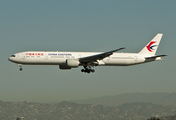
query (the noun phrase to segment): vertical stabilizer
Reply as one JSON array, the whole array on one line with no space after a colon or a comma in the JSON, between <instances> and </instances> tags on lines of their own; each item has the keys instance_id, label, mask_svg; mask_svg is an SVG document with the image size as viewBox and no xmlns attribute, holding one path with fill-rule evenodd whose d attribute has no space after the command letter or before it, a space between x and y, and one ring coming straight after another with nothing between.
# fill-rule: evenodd
<instances>
[{"instance_id":1,"label":"vertical stabilizer","mask_svg":"<svg viewBox=\"0 0 176 120\"><path fill-rule=\"evenodd\" d=\"M163 35L164 34L159 33L144 47L139 53L139 54L143 54L148 56L152 56L155 55L156 52L159 45L161 39Z\"/></svg>"}]
</instances>

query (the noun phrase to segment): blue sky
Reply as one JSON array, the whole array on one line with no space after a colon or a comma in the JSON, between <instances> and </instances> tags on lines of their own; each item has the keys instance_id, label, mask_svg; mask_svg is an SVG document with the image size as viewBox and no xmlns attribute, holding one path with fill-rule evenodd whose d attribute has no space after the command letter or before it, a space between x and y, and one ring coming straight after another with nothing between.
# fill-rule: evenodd
<instances>
[{"instance_id":1,"label":"blue sky","mask_svg":"<svg viewBox=\"0 0 176 120\"><path fill-rule=\"evenodd\" d=\"M149 0L145 1L135 0L131 1L127 0L86 0L66 0L33 0L27 1L19 0L15 1L11 0L0 0L0 55L0 100L7 101L23 101L25 100L31 102L59 102L65 100L84 99L98 97L105 95L116 95L124 93L128 93L141 92L145 93L156 92L176 92L176 77L175 70L176 66L175 62L176 58L175 52L176 34L176 17L175 13L176 9L176 1L174 0L167 1L161 0ZM8 61L8 57L15 53L25 51L36 50L43 51L82 51L89 52L93 51L100 52L104 52L122 47L127 47L123 52L138 52L158 33L162 33L164 34L157 52L157 54L169 54L163 60L135 66L125 67L95 67L96 72L93 74L84 74L79 71L83 68L81 67L67 71L60 70L58 66L23 66L24 71L20 72L17 65Z\"/></svg>"}]
</instances>

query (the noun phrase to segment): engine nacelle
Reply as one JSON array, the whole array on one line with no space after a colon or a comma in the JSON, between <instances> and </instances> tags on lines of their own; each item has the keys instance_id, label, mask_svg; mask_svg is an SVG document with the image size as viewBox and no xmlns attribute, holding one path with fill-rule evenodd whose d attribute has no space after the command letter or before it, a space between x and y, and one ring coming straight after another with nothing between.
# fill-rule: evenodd
<instances>
[{"instance_id":1,"label":"engine nacelle","mask_svg":"<svg viewBox=\"0 0 176 120\"><path fill-rule=\"evenodd\" d=\"M69 67L74 68L78 67L80 62L79 61L78 59L67 59L66 61L66 65Z\"/></svg>"},{"instance_id":2,"label":"engine nacelle","mask_svg":"<svg viewBox=\"0 0 176 120\"><path fill-rule=\"evenodd\" d=\"M101 66L105 64L102 60L96 60L98 61L94 62L94 66Z\"/></svg>"},{"instance_id":3,"label":"engine nacelle","mask_svg":"<svg viewBox=\"0 0 176 120\"><path fill-rule=\"evenodd\" d=\"M71 69L71 67L64 65L59 65L59 68L63 70L67 70Z\"/></svg>"}]
</instances>

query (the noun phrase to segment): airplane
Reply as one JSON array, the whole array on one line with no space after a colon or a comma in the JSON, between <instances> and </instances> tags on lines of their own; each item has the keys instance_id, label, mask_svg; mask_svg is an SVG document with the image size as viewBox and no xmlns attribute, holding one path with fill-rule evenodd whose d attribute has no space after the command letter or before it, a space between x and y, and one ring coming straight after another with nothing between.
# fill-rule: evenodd
<instances>
[{"instance_id":1,"label":"airplane","mask_svg":"<svg viewBox=\"0 0 176 120\"><path fill-rule=\"evenodd\" d=\"M23 70L22 65L59 65L60 70L69 70L72 68L76 68L83 65L83 69L81 69L81 72L88 73L94 72L96 71L92 68L98 66L127 66L136 65L149 62L160 60L162 60L162 56L163 57L168 55L155 55L161 39L163 35L162 33L158 33L139 53L114 53L116 52L126 48L124 47L106 52L73 52L47 51L30 51L22 52L11 55L12 56L7 59L13 63L17 63L20 68L20 72L21 71Z\"/></svg>"}]
</instances>

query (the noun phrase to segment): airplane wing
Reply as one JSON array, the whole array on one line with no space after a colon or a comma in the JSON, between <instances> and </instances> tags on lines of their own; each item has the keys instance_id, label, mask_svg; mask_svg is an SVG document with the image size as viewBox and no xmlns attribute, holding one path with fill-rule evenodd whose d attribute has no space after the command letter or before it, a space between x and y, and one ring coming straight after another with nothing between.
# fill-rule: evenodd
<instances>
[{"instance_id":1,"label":"airplane wing","mask_svg":"<svg viewBox=\"0 0 176 120\"><path fill-rule=\"evenodd\" d=\"M144 59L153 59L154 58L168 56L166 55L157 55L155 56L147 57Z\"/></svg>"},{"instance_id":2,"label":"airplane wing","mask_svg":"<svg viewBox=\"0 0 176 120\"><path fill-rule=\"evenodd\" d=\"M105 58L110 56L111 55L115 52L126 48L124 47L122 48L121 48L107 52L105 52L103 53L90 56L81 58L78 60L82 63L85 63L94 62L98 60L101 60Z\"/></svg>"}]
</instances>

